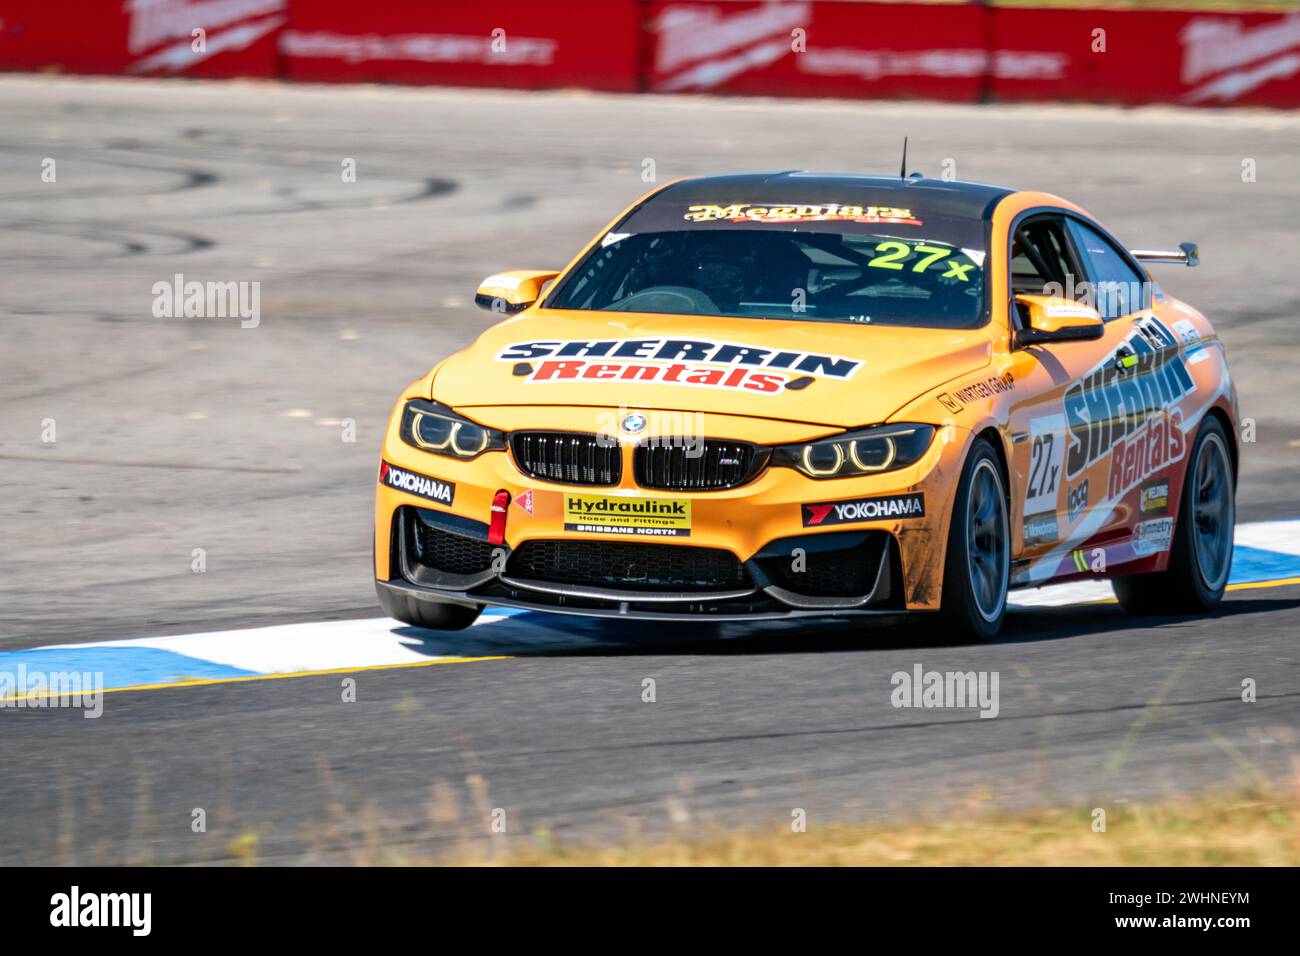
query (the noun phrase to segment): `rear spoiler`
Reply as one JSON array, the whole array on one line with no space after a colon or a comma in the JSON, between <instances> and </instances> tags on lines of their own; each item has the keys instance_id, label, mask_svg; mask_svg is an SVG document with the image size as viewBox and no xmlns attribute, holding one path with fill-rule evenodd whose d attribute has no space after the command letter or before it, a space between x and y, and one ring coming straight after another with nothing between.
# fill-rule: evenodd
<instances>
[{"instance_id":1,"label":"rear spoiler","mask_svg":"<svg viewBox=\"0 0 1300 956\"><path fill-rule=\"evenodd\" d=\"M1197 243L1184 242L1179 244L1179 251L1145 250L1130 250L1130 254L1138 261L1163 263L1184 264L1189 267L1199 266L1199 255Z\"/></svg>"}]
</instances>

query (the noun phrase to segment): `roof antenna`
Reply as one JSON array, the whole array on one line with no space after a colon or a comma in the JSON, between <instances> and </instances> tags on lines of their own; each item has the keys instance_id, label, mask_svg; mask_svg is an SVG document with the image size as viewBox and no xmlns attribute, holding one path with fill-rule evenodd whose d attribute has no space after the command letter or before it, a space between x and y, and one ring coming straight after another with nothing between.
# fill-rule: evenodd
<instances>
[{"instance_id":1,"label":"roof antenna","mask_svg":"<svg viewBox=\"0 0 1300 956\"><path fill-rule=\"evenodd\" d=\"M907 179L906 163L908 138L906 135L904 139L902 155L902 160L900 168L900 179Z\"/></svg>"}]
</instances>

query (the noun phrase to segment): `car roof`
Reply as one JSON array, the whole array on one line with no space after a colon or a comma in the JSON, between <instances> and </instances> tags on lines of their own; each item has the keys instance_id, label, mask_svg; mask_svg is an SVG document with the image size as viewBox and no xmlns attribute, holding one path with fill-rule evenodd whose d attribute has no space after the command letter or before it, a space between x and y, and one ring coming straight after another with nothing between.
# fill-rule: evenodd
<instances>
[{"instance_id":1,"label":"car roof","mask_svg":"<svg viewBox=\"0 0 1300 956\"><path fill-rule=\"evenodd\" d=\"M991 219L998 202L1017 191L1010 188L971 182L927 179L914 175L909 178L853 174L833 174L802 171L784 171L767 173L746 173L693 178L674 183L647 198L645 206L662 201L717 204L743 201L750 204L838 203L864 205L923 205L930 215L960 218Z\"/></svg>"}]
</instances>

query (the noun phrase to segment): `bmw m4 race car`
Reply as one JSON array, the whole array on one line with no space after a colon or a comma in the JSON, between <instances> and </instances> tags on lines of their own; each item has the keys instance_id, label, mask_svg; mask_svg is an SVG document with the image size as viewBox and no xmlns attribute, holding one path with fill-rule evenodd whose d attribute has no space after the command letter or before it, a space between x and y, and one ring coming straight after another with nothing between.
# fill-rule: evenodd
<instances>
[{"instance_id":1,"label":"bmw m4 race car","mask_svg":"<svg viewBox=\"0 0 1300 956\"><path fill-rule=\"evenodd\" d=\"M987 640L1002 626L1009 589L1104 575L1130 612L1199 612L1219 602L1230 572L1238 449L1237 401L1222 345L1207 319L1151 282L1143 260L1196 262L1196 252L1130 252L1080 208L1055 196L970 183L787 172L684 179L656 189L623 212L562 271L513 271L485 279L475 300L504 319L406 389L393 411L383 443L376 502L375 569L379 599L390 616L419 627L467 627L487 604L618 618L718 620L936 612L952 635Z\"/></svg>"}]
</instances>

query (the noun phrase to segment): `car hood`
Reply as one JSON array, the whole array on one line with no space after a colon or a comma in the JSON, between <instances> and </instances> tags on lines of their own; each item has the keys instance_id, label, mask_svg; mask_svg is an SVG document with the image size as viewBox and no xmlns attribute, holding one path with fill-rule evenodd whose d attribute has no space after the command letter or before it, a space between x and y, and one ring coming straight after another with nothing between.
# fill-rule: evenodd
<instances>
[{"instance_id":1,"label":"car hood","mask_svg":"<svg viewBox=\"0 0 1300 956\"><path fill-rule=\"evenodd\" d=\"M519 405L603 406L709 412L847 427L881 421L925 391L988 364L993 350L985 330L927 329L797 321L533 309L487 330L474 344L444 361L433 378L431 398L454 408Z\"/></svg>"}]
</instances>

